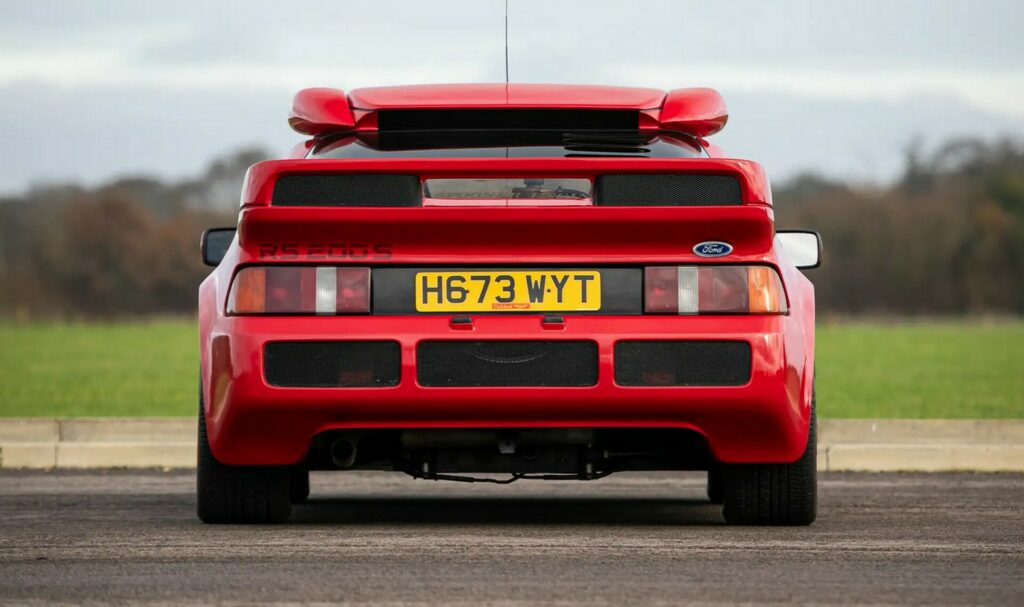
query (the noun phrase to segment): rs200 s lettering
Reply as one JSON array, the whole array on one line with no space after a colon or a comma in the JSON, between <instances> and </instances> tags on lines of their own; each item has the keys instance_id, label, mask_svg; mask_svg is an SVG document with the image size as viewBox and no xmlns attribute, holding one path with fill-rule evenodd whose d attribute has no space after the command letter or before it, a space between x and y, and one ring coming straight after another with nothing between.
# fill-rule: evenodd
<instances>
[{"instance_id":1,"label":"rs200 s lettering","mask_svg":"<svg viewBox=\"0 0 1024 607\"><path fill-rule=\"evenodd\" d=\"M331 243L263 243L258 246L258 256L262 259L297 260L386 260L392 258L392 248L389 244Z\"/></svg>"}]
</instances>

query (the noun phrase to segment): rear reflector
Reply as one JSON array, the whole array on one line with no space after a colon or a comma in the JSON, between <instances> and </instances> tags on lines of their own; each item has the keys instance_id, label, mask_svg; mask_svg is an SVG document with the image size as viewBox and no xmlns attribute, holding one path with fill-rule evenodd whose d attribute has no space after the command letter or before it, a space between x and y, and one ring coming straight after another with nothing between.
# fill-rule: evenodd
<instances>
[{"instance_id":1,"label":"rear reflector","mask_svg":"<svg viewBox=\"0 0 1024 607\"><path fill-rule=\"evenodd\" d=\"M235 278L229 295L227 310L229 314L300 314L313 315L364 314L370 312L370 269L365 267L326 267L275 266L271 267L246 267L239 271Z\"/></svg>"},{"instance_id":2,"label":"rear reflector","mask_svg":"<svg viewBox=\"0 0 1024 607\"><path fill-rule=\"evenodd\" d=\"M777 272L769 266L674 266L645 268L645 295L644 312L652 314L785 314L788 310L785 295Z\"/></svg>"}]
</instances>

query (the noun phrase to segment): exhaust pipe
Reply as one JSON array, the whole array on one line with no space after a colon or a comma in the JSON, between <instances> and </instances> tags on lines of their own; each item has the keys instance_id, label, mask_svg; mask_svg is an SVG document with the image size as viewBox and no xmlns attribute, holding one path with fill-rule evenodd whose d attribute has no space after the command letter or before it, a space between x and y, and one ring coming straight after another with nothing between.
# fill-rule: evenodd
<instances>
[{"instance_id":1,"label":"exhaust pipe","mask_svg":"<svg viewBox=\"0 0 1024 607\"><path fill-rule=\"evenodd\" d=\"M351 468L355 462L357 454L357 447L355 442L348 438L343 438L337 440L331 444L330 453L333 463L339 468Z\"/></svg>"}]
</instances>

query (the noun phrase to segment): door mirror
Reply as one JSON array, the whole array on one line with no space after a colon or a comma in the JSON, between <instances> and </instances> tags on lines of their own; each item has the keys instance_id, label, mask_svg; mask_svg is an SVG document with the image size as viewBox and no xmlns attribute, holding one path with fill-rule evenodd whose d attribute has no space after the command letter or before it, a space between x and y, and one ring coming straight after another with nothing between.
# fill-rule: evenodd
<instances>
[{"instance_id":1,"label":"door mirror","mask_svg":"<svg viewBox=\"0 0 1024 607\"><path fill-rule=\"evenodd\" d=\"M201 243L201 252L204 263L209 266L217 266L221 262L234 238L236 232L236 228L232 227L230 228L212 228L205 231L202 236Z\"/></svg>"},{"instance_id":2,"label":"door mirror","mask_svg":"<svg viewBox=\"0 0 1024 607\"><path fill-rule=\"evenodd\" d=\"M809 269L819 267L821 260L822 246L821 237L817 232L809 231L778 231L776 235L782 247L783 254L799 269Z\"/></svg>"}]
</instances>

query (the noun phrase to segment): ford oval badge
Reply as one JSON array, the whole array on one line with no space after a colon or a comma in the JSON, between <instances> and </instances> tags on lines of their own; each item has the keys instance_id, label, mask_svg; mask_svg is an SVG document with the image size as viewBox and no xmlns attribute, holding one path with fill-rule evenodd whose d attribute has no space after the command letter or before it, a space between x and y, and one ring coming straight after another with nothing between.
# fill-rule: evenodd
<instances>
[{"instance_id":1,"label":"ford oval badge","mask_svg":"<svg viewBox=\"0 0 1024 607\"><path fill-rule=\"evenodd\" d=\"M733 247L729 243L717 241L708 241L700 243L693 247L693 253L701 257L709 257L707 258L722 257L728 255L733 251Z\"/></svg>"}]
</instances>

